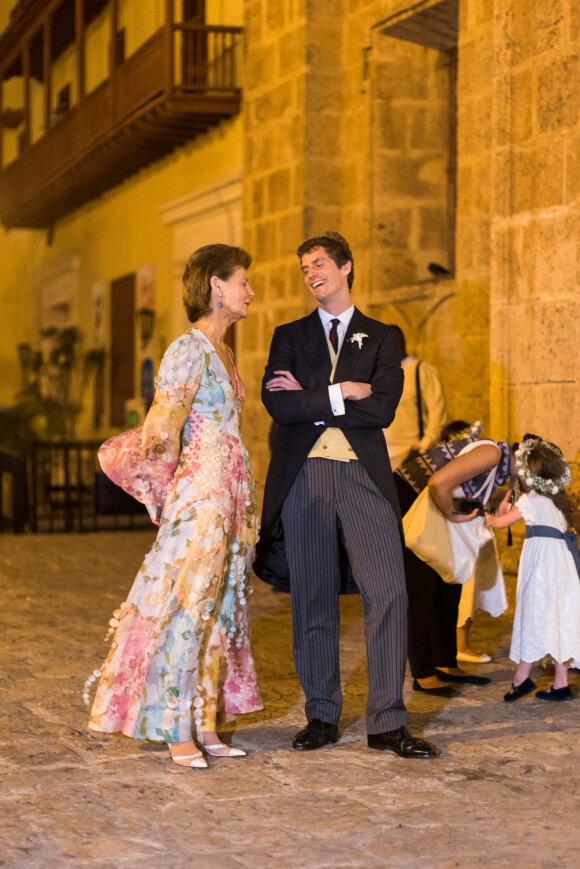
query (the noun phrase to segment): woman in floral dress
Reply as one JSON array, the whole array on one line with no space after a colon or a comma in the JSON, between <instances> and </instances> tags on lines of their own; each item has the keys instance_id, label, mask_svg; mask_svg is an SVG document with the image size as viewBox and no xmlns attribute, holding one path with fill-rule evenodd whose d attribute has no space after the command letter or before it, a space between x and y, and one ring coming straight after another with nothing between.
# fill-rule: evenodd
<instances>
[{"instance_id":1,"label":"woman in floral dress","mask_svg":"<svg viewBox=\"0 0 580 869\"><path fill-rule=\"evenodd\" d=\"M246 394L224 339L228 326L246 317L253 294L245 273L252 259L243 249L219 244L202 247L191 256L184 275L184 303L192 328L170 345L161 362L153 404L141 432L120 434L106 443L99 454L104 469L114 481L145 503L160 531L141 568L125 603L115 612L110 624L115 632L109 657L89 681L100 678L88 727L105 732L121 731L127 736L167 742L174 762L201 769L208 763L191 736L196 727L198 740L208 753L218 756L241 756L245 752L223 745L216 734L216 715L243 713L262 709L249 639L247 602L250 591L248 583L257 532L255 491L248 457L239 435L239 412Z\"/></svg>"}]
</instances>

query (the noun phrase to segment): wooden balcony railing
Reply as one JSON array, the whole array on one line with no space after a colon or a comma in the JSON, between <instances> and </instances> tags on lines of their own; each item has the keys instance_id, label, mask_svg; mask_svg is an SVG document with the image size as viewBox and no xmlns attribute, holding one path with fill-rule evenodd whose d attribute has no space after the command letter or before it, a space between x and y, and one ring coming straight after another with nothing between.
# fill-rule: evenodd
<instances>
[{"instance_id":1,"label":"wooden balcony railing","mask_svg":"<svg viewBox=\"0 0 580 869\"><path fill-rule=\"evenodd\" d=\"M241 96L240 82L241 28L171 23L159 30L131 56L113 67L108 78L93 91L83 97L52 126L48 126L43 136L24 150L21 156L0 170L0 219L6 227L46 227L217 123L239 112Z\"/></svg>"}]
</instances>

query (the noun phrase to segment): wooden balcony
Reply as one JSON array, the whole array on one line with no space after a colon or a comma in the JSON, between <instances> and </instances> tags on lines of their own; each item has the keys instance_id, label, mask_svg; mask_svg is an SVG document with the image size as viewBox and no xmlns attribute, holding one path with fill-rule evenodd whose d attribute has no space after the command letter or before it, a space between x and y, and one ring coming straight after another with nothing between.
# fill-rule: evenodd
<instances>
[{"instance_id":1,"label":"wooden balcony","mask_svg":"<svg viewBox=\"0 0 580 869\"><path fill-rule=\"evenodd\" d=\"M66 112L14 161L0 170L0 219L6 227L43 228L93 199L223 120L239 113L241 97L240 76L241 28L169 23L158 31L132 55L114 67L105 81Z\"/></svg>"}]
</instances>

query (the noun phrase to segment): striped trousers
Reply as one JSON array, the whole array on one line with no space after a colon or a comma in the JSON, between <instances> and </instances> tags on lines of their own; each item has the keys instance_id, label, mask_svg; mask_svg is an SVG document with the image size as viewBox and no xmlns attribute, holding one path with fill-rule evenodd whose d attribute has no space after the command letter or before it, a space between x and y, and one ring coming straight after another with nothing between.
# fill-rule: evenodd
<instances>
[{"instance_id":1,"label":"striped trousers","mask_svg":"<svg viewBox=\"0 0 580 869\"><path fill-rule=\"evenodd\" d=\"M339 658L340 595L339 535L341 531L355 581L360 591L363 611L369 690L366 713L367 732L374 734L398 728L406 723L406 712L402 695L406 661L407 607L401 540L394 510L358 461L344 462L315 458L305 461L283 504L282 520L291 584L294 662L306 699L305 711L308 721L317 718L329 723L338 723L342 706Z\"/></svg>"}]
</instances>

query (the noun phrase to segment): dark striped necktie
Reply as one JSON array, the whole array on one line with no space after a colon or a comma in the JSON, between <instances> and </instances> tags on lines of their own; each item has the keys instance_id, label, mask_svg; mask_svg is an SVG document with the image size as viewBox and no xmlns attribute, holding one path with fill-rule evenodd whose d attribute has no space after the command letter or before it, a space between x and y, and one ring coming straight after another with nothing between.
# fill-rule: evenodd
<instances>
[{"instance_id":1,"label":"dark striped necktie","mask_svg":"<svg viewBox=\"0 0 580 869\"><path fill-rule=\"evenodd\" d=\"M340 324L340 320L337 318L335 318L330 321L330 326L329 339L335 353L338 353L339 342L338 333L338 325Z\"/></svg>"}]
</instances>

